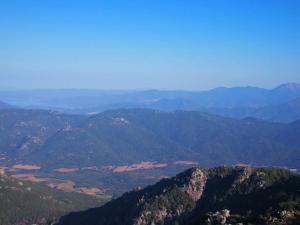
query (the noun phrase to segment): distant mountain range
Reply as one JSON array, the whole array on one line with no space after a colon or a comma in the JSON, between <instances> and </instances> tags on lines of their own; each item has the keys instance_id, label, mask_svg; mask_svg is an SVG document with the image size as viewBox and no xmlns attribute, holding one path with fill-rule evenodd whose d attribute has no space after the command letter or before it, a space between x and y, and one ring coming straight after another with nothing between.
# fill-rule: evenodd
<instances>
[{"instance_id":1,"label":"distant mountain range","mask_svg":"<svg viewBox=\"0 0 300 225\"><path fill-rule=\"evenodd\" d=\"M164 179L156 184L141 190L136 190L125 194L101 207L87 210L82 212L72 213L64 217L60 220L59 225L114 225L118 224L127 225L148 225L152 224L177 225L195 225L199 224L208 225L216 224L221 225L237 224L268 225L276 225L300 224L300 195L299 191L300 187L300 177L282 169L251 168L247 167L218 167L220 168L206 169L196 168L190 169L170 179Z\"/></svg>"},{"instance_id":2,"label":"distant mountain range","mask_svg":"<svg viewBox=\"0 0 300 225\"><path fill-rule=\"evenodd\" d=\"M197 164L204 166L243 164L286 167L299 169L300 161L300 121L286 124L282 123L273 123L251 118L239 120L210 115L205 113L188 111L165 112L147 109L128 109L107 111L93 116L75 115L68 115L52 111L38 110L8 109L10 110L0 110L0 154L2 162L10 166L20 164L39 165L41 171L53 174L54 170L60 168L71 168L71 173L62 173L63 177L71 178L79 182L94 183L94 173L102 174L103 178L101 185L118 193L141 184L146 185L153 180L149 178L146 183L142 182L147 177L154 177L154 180L163 175L172 174L181 170L180 164L192 165ZM136 174L144 168L157 168L156 174ZM126 174L134 173L134 177L127 177L121 185L115 185L121 182L121 173Z\"/></svg>"},{"instance_id":3,"label":"distant mountain range","mask_svg":"<svg viewBox=\"0 0 300 225\"><path fill-rule=\"evenodd\" d=\"M125 108L147 108L168 111L184 110L195 111L200 111L229 117L238 118L254 117L279 122L291 122L300 118L299 113L300 84L291 83L281 85L271 90L261 88L253 87L216 88L208 91L164 91L158 90L136 91L114 91L80 90L73 89L67 90L50 90L28 91L0 91L0 100L4 101L17 106L28 108L53 109L64 112L82 114L100 112L107 110Z\"/></svg>"}]
</instances>

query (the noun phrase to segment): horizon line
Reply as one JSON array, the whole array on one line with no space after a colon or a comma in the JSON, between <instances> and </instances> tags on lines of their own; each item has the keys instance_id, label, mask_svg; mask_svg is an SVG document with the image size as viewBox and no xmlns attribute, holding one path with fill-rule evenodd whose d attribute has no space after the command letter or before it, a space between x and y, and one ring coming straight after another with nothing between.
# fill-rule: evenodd
<instances>
[{"instance_id":1,"label":"horizon line","mask_svg":"<svg viewBox=\"0 0 300 225\"><path fill-rule=\"evenodd\" d=\"M21 91L19 92L26 91L77 91L93 91L114 92L131 92L152 91L173 91L194 92L202 92L209 91L217 89L222 89L222 88L226 89L239 88L256 88L268 90L272 90L278 88L282 86L293 85L299 85L300 87L300 83L296 82L287 82L285 83L281 83L271 88L262 87L253 85L228 86L217 86L212 88L204 89L182 89L160 88L130 88L126 89L120 88L89 88L73 87L67 88L0 88L0 92L10 92Z\"/></svg>"}]
</instances>

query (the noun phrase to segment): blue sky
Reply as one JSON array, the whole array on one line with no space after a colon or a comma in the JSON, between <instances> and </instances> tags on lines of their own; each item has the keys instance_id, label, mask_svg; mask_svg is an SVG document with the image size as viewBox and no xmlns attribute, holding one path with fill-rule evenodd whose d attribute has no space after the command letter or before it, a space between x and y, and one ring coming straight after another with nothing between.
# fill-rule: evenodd
<instances>
[{"instance_id":1,"label":"blue sky","mask_svg":"<svg viewBox=\"0 0 300 225\"><path fill-rule=\"evenodd\" d=\"M206 89L218 86L239 86L252 85L264 87L272 87L285 82L300 82L300 1L278 0L205 0L122 0L118 1L64 0L0 0L0 89L10 88L25 89L48 88L139 89L151 88L182 89Z\"/></svg>"}]
</instances>

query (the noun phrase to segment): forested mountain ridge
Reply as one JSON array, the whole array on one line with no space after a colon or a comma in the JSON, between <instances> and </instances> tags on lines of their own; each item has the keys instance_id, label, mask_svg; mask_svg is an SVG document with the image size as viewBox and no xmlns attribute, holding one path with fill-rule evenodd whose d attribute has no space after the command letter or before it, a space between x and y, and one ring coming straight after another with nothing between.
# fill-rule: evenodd
<instances>
[{"instance_id":1,"label":"forested mountain ridge","mask_svg":"<svg viewBox=\"0 0 300 225\"><path fill-rule=\"evenodd\" d=\"M294 167L300 163L292 156L293 152L298 151L300 143L296 138L300 131L295 122L288 124L272 123L250 118L242 120L237 120L196 112L179 111L175 112L164 112L155 110L139 109L116 110L104 112L90 117L82 116L66 115L52 111L34 110L21 110L0 110L0 130L2 138L0 142L2 153L16 157L20 156L24 159L39 161L46 165L51 163L63 166L63 164L70 166L72 162L80 166L86 166L99 163L103 165L127 163L133 163L144 160L155 161L159 160L164 161L183 159L187 160L201 158L202 163L210 165L236 163L263 164ZM282 152L291 160L282 161ZM69 164L67 156L71 159ZM261 153L265 157L260 157Z\"/></svg>"},{"instance_id":2,"label":"forested mountain ridge","mask_svg":"<svg viewBox=\"0 0 300 225\"><path fill-rule=\"evenodd\" d=\"M164 179L156 184L141 190L137 190L127 193L120 197L106 204L102 207L76 213L72 213L64 217L60 220L59 225L113 225L120 224L124 225L177 224L184 225L207 224L252 224L256 225L265 224L298 224L300 220L300 177L282 169L253 168L247 167L219 167L217 168L208 169L196 168L190 169L170 179Z\"/></svg>"},{"instance_id":3,"label":"forested mountain ridge","mask_svg":"<svg viewBox=\"0 0 300 225\"><path fill-rule=\"evenodd\" d=\"M256 165L270 165L296 167L299 163L298 158L294 157L299 149L299 142L291 136L299 134L299 129L290 124L271 123L254 119L237 120L196 112L188 112L180 111L168 113L154 110L136 109L107 111L85 119L76 126L56 132L34 155L28 155L37 161L43 157L60 165L67 162L70 166L77 165L87 166L91 164L105 165L133 163L141 161L159 161L166 162L174 160L196 160L207 166L214 165L244 163ZM74 154L67 157L63 152Z\"/></svg>"}]
</instances>

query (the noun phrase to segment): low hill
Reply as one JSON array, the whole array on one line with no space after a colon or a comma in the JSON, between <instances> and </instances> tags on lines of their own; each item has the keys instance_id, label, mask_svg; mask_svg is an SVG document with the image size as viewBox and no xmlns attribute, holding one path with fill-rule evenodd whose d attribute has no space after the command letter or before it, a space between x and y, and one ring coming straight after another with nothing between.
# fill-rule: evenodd
<instances>
[{"instance_id":1,"label":"low hill","mask_svg":"<svg viewBox=\"0 0 300 225\"><path fill-rule=\"evenodd\" d=\"M173 225L220 224L231 224L274 225L299 224L300 220L300 177L282 169L253 168L245 167L218 167L220 168L206 169L196 168L190 169L170 179L164 179L154 185L141 190L137 190L127 193L99 208L90 209L82 212L72 213L64 217L60 220L59 225L114 225L118 224L127 225L143 225L158 224Z\"/></svg>"},{"instance_id":2,"label":"low hill","mask_svg":"<svg viewBox=\"0 0 300 225\"><path fill-rule=\"evenodd\" d=\"M55 221L58 217L75 210L85 209L101 205L104 201L100 199L77 193L70 193L48 188L49 187L28 182L22 182L3 174L1 169L0 182L0 225L9 225L50 224L51 221Z\"/></svg>"}]
</instances>

